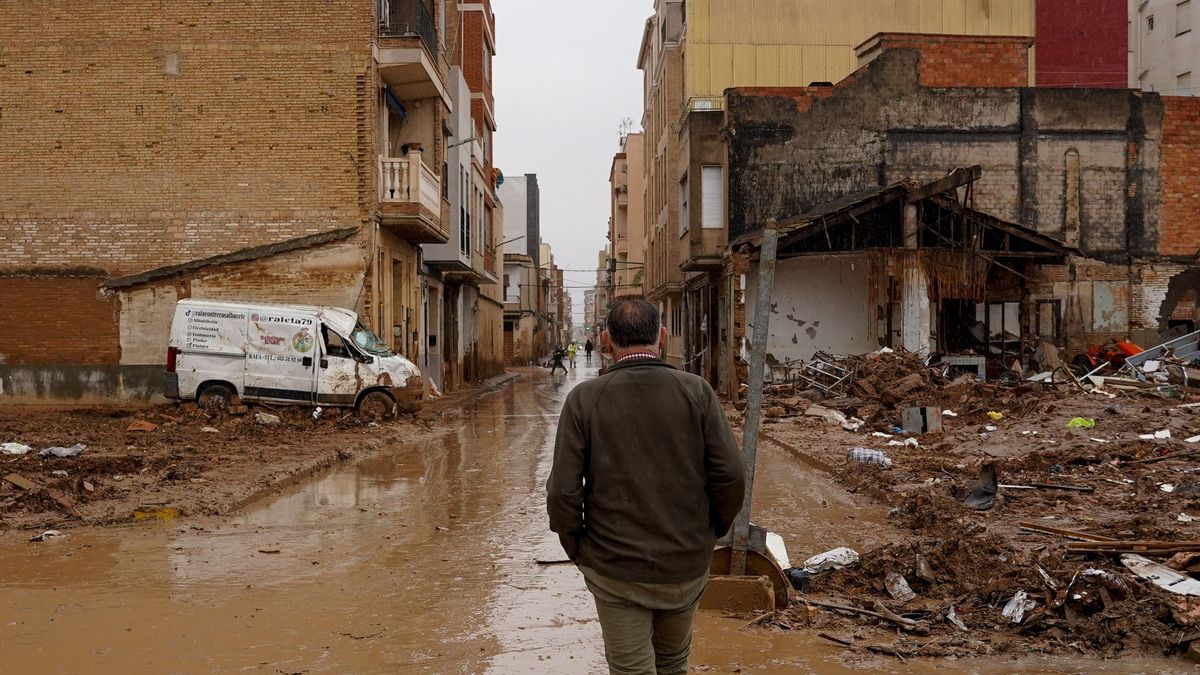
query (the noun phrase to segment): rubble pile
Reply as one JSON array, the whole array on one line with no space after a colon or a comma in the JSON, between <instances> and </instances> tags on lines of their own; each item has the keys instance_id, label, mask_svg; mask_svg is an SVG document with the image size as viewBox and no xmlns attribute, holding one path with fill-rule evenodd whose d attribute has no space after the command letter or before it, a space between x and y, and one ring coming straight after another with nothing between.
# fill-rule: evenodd
<instances>
[{"instance_id":1,"label":"rubble pile","mask_svg":"<svg viewBox=\"0 0 1200 675\"><path fill-rule=\"evenodd\" d=\"M1200 403L1188 403L1188 389L1103 388L1074 380L985 382L970 376L953 376L910 355L875 354L842 361L854 373L841 392L788 391L793 385L774 385L764 408L766 441L811 458L850 490L890 505L889 523L912 534L864 548L859 564L813 576L797 611L775 622L780 627L820 627L836 642L896 657L993 654L1017 650L1100 655L1193 653L1200 660ZM940 413L935 430L911 431L913 409Z\"/></svg>"}]
</instances>

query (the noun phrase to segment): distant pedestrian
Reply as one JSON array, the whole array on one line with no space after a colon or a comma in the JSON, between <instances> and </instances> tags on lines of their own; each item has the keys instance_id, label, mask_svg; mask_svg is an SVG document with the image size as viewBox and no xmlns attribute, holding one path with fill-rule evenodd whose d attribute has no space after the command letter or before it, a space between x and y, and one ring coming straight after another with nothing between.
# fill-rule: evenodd
<instances>
[{"instance_id":1,"label":"distant pedestrian","mask_svg":"<svg viewBox=\"0 0 1200 675\"><path fill-rule=\"evenodd\" d=\"M560 346L556 346L552 354L551 360L550 373L552 376L557 368L562 368L564 374L568 374L568 371L564 363L564 359L566 358L566 351Z\"/></svg>"},{"instance_id":2,"label":"distant pedestrian","mask_svg":"<svg viewBox=\"0 0 1200 675\"><path fill-rule=\"evenodd\" d=\"M572 341L567 348L567 353L571 368L576 368L576 357L578 349L576 343Z\"/></svg>"},{"instance_id":3,"label":"distant pedestrian","mask_svg":"<svg viewBox=\"0 0 1200 675\"><path fill-rule=\"evenodd\" d=\"M611 307L601 341L615 360L604 375L578 384L567 396L559 420L552 470L547 483L549 521L569 558L578 566L595 600L610 672L658 675L687 673L693 621L706 582L715 542L729 530L744 501L745 473L741 456L717 396L703 378L677 370L658 357L666 337L657 308L641 299L620 299Z\"/></svg>"},{"instance_id":4,"label":"distant pedestrian","mask_svg":"<svg viewBox=\"0 0 1200 675\"><path fill-rule=\"evenodd\" d=\"M585 343L585 347L586 363L590 366L594 346L592 341L589 338Z\"/></svg>"}]
</instances>

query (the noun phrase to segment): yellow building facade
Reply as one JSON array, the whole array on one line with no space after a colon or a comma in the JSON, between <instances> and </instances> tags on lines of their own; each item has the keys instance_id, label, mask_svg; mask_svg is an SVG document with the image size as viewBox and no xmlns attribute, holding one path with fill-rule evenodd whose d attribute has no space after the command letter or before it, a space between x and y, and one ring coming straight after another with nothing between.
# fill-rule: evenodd
<instances>
[{"instance_id":1,"label":"yellow building facade","mask_svg":"<svg viewBox=\"0 0 1200 675\"><path fill-rule=\"evenodd\" d=\"M855 71L858 66L854 48L878 32L936 33L941 34L1034 36L1036 27L1036 0L756 0L689 0L685 5L684 51L686 99L694 105L699 98L719 107L723 90L732 87L761 86L804 86L818 81L837 82Z\"/></svg>"}]
</instances>

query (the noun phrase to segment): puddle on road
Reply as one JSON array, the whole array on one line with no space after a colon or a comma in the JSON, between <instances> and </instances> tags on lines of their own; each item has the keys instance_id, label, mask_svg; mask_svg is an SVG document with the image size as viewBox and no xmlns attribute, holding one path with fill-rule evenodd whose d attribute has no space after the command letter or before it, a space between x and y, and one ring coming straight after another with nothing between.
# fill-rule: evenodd
<instances>
[{"instance_id":1,"label":"puddle on road","mask_svg":"<svg viewBox=\"0 0 1200 675\"><path fill-rule=\"evenodd\" d=\"M557 539L547 531L543 492L558 408L575 380L593 372L579 369L566 378L528 377L479 401L463 418L463 426L432 442L394 448L268 500L230 519L154 522L113 530L74 530L64 539L34 545L13 533L0 538L0 636L5 672L270 672L591 673L603 670L602 647L592 601L578 572L570 565L539 565L534 561L559 557ZM698 620L694 663L718 672L823 673L850 672L1107 672L1105 662L1050 659L1016 663L941 662L903 666L887 660L863 662L850 671L839 649L808 634L739 629L745 622L706 612ZM883 507L858 508L846 492L777 448L764 445L756 495L756 520L783 535L795 560L838 545L855 546L885 526ZM1158 672L1180 667L1178 662L1123 660L1122 667Z\"/></svg>"}]
</instances>

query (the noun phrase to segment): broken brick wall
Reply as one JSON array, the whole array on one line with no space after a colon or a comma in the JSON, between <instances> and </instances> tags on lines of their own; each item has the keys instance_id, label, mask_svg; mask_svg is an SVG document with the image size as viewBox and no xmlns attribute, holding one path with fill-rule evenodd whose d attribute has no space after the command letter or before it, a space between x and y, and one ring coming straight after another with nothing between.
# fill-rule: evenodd
<instances>
[{"instance_id":1,"label":"broken brick wall","mask_svg":"<svg viewBox=\"0 0 1200 675\"><path fill-rule=\"evenodd\" d=\"M0 106L0 174L5 178L0 194L0 268L89 265L115 276L362 223L364 191L374 194L373 116L377 98L370 59L375 3L351 0L316 3L199 3L120 0L87 7L14 2L0 4Z\"/></svg>"},{"instance_id":2,"label":"broken brick wall","mask_svg":"<svg viewBox=\"0 0 1200 675\"><path fill-rule=\"evenodd\" d=\"M1027 86L1030 81L1030 48L1034 43L1033 38L1014 36L976 36L898 33L880 33L857 48L860 67L886 51L893 49L916 49L921 55L918 70L921 85L928 87L973 87L1010 88Z\"/></svg>"},{"instance_id":3,"label":"broken brick wall","mask_svg":"<svg viewBox=\"0 0 1200 675\"><path fill-rule=\"evenodd\" d=\"M1200 98L1188 97L1163 97L1165 112L1162 132L1161 169L1163 178L1161 239L1159 254L1166 256L1194 256L1200 252Z\"/></svg>"},{"instance_id":4,"label":"broken brick wall","mask_svg":"<svg viewBox=\"0 0 1200 675\"><path fill-rule=\"evenodd\" d=\"M902 180L932 181L959 167L981 164L984 176L974 186L974 206L980 210L1079 246L1087 254L1113 262L1158 254L1160 198L1159 142L1163 121L1163 102L1157 95L1117 90L1047 90L1024 88L930 88L921 84L920 65L926 54L915 48L888 49L848 80L818 93L805 88L797 95L734 89L726 92L725 126L729 177L729 225L731 238L759 229L770 218L785 220L847 195Z\"/></svg>"}]
</instances>

